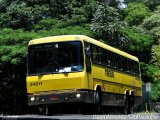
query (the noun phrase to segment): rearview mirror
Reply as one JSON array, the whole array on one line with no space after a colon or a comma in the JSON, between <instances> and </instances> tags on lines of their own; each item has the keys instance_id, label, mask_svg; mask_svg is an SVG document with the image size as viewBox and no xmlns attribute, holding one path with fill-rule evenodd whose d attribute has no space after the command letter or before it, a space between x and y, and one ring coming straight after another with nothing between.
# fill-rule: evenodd
<instances>
[{"instance_id":1,"label":"rearview mirror","mask_svg":"<svg viewBox=\"0 0 160 120\"><path fill-rule=\"evenodd\" d=\"M86 60L86 70L87 72L91 72L91 54L90 47L86 47L88 48L85 48Z\"/></svg>"},{"instance_id":2,"label":"rearview mirror","mask_svg":"<svg viewBox=\"0 0 160 120\"><path fill-rule=\"evenodd\" d=\"M85 50L86 56L86 58L91 58L91 52L89 47L88 46Z\"/></svg>"}]
</instances>

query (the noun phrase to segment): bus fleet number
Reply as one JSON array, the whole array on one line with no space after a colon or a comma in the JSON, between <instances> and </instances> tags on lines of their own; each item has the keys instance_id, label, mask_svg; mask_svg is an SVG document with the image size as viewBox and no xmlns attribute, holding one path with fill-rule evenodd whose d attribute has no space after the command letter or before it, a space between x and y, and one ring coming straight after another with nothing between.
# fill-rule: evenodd
<instances>
[{"instance_id":1,"label":"bus fleet number","mask_svg":"<svg viewBox=\"0 0 160 120\"><path fill-rule=\"evenodd\" d=\"M42 86L42 82L32 82L31 81L30 86Z\"/></svg>"}]
</instances>

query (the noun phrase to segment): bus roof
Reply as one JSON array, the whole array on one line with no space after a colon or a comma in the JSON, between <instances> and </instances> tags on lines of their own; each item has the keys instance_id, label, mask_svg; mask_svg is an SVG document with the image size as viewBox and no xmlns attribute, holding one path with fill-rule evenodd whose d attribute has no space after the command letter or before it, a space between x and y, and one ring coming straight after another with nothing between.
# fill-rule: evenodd
<instances>
[{"instance_id":1,"label":"bus roof","mask_svg":"<svg viewBox=\"0 0 160 120\"><path fill-rule=\"evenodd\" d=\"M29 41L29 45L39 44L52 42L56 42L69 41L80 40L85 41L89 43L91 43L98 46L113 52L128 58L138 62L139 61L137 57L134 56L120 50L116 48L110 46L106 44L96 40L92 38L88 37L84 35L61 35L59 36L55 36L47 37L36 39Z\"/></svg>"}]
</instances>

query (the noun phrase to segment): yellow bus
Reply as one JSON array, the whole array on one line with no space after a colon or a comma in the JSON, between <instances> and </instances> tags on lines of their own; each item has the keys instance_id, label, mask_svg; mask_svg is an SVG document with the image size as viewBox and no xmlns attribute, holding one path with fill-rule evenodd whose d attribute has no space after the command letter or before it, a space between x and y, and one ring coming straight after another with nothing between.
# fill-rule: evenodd
<instances>
[{"instance_id":1,"label":"yellow bus","mask_svg":"<svg viewBox=\"0 0 160 120\"><path fill-rule=\"evenodd\" d=\"M28 47L28 61L27 76L26 80L29 106L33 107L37 107L41 106L46 107L58 104L74 103L78 104L79 103L92 104L96 112L100 111L101 106L119 106L124 113L132 113L133 107L140 104L142 100L142 85L140 69L139 62L138 58L127 53L84 35L63 35L61 36L55 36L36 39L30 41Z\"/></svg>"}]
</instances>

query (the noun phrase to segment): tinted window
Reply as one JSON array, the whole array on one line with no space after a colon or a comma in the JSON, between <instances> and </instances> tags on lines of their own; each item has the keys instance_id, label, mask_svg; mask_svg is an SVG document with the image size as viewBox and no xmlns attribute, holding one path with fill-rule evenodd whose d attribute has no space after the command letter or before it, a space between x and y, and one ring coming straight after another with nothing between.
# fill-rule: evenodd
<instances>
[{"instance_id":1,"label":"tinted window","mask_svg":"<svg viewBox=\"0 0 160 120\"><path fill-rule=\"evenodd\" d=\"M115 60L115 56L113 52L108 51L107 54L108 52L107 57L107 64L110 66L114 67L115 69L116 65Z\"/></svg>"},{"instance_id":2,"label":"tinted window","mask_svg":"<svg viewBox=\"0 0 160 120\"><path fill-rule=\"evenodd\" d=\"M134 72L136 75L140 75L139 67L139 63L138 62L134 62Z\"/></svg>"},{"instance_id":3,"label":"tinted window","mask_svg":"<svg viewBox=\"0 0 160 120\"><path fill-rule=\"evenodd\" d=\"M122 60L123 60L121 56L116 54L115 53L115 58L116 68L120 70L122 70Z\"/></svg>"},{"instance_id":4,"label":"tinted window","mask_svg":"<svg viewBox=\"0 0 160 120\"><path fill-rule=\"evenodd\" d=\"M29 50L28 67L28 74L40 74L60 72L64 72L81 71L83 68L83 56L82 43L78 41L73 41L75 42L67 42L51 43L47 44L35 45L29 46Z\"/></svg>"},{"instance_id":5,"label":"tinted window","mask_svg":"<svg viewBox=\"0 0 160 120\"><path fill-rule=\"evenodd\" d=\"M55 46L55 52L56 50L55 59L55 69L56 67L55 71L57 72L62 71L62 72L66 70L64 69L71 69L71 71L77 71L82 70L83 62L82 46L83 45L79 43L81 42L59 42L61 43L56 43Z\"/></svg>"},{"instance_id":6,"label":"tinted window","mask_svg":"<svg viewBox=\"0 0 160 120\"><path fill-rule=\"evenodd\" d=\"M91 46L92 54L92 58L93 62L99 63L100 65L101 61L101 51L99 47L93 45Z\"/></svg>"},{"instance_id":7,"label":"tinted window","mask_svg":"<svg viewBox=\"0 0 160 120\"><path fill-rule=\"evenodd\" d=\"M52 44L44 44L46 45L42 45L30 46L29 49L29 67L28 65L29 70L29 74L44 73L52 72L53 70L53 53L52 46L53 48Z\"/></svg>"},{"instance_id":8,"label":"tinted window","mask_svg":"<svg viewBox=\"0 0 160 120\"><path fill-rule=\"evenodd\" d=\"M101 53L101 61L103 65L107 65L108 64L107 61L107 50L103 49L101 51L102 55Z\"/></svg>"},{"instance_id":9,"label":"tinted window","mask_svg":"<svg viewBox=\"0 0 160 120\"><path fill-rule=\"evenodd\" d=\"M129 73L138 75L140 74L138 62L136 62L130 59L115 53L105 49L99 47L94 45L91 45L92 59L93 62L96 63L100 65L106 66L122 71Z\"/></svg>"}]
</instances>

